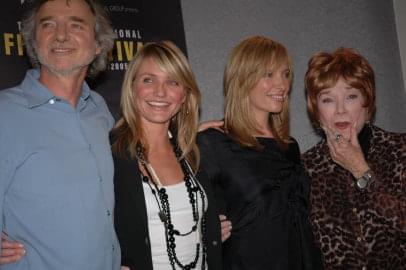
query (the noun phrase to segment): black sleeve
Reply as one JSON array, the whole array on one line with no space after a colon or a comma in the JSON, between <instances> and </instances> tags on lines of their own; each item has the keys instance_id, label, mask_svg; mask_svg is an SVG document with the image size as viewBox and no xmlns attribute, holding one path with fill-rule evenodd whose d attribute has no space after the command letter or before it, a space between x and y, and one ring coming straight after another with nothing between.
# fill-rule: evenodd
<instances>
[{"instance_id":1,"label":"black sleeve","mask_svg":"<svg viewBox=\"0 0 406 270\"><path fill-rule=\"evenodd\" d=\"M121 264L130 267L131 270L138 269L152 270L152 262L147 225L147 218L145 202L140 174L138 167L137 161L123 157L123 158L113 155L115 169L114 170L115 211L114 216L115 229L121 248Z\"/></svg>"},{"instance_id":2,"label":"black sleeve","mask_svg":"<svg viewBox=\"0 0 406 270\"><path fill-rule=\"evenodd\" d=\"M218 130L211 129L199 133L197 139L201 157L201 163L200 168L205 171L213 188L215 198L216 202L216 206L220 214L224 214L226 207L223 192L221 186L221 151L217 142Z\"/></svg>"}]
</instances>

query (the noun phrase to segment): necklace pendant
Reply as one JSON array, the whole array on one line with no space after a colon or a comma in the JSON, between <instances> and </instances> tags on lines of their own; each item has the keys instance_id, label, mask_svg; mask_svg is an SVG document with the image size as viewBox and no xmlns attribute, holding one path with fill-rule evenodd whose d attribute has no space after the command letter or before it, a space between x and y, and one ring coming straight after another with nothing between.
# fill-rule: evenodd
<instances>
[{"instance_id":1,"label":"necklace pendant","mask_svg":"<svg viewBox=\"0 0 406 270\"><path fill-rule=\"evenodd\" d=\"M163 223L166 223L167 222L167 218L164 212L162 210L158 212L158 215L160 219Z\"/></svg>"}]
</instances>

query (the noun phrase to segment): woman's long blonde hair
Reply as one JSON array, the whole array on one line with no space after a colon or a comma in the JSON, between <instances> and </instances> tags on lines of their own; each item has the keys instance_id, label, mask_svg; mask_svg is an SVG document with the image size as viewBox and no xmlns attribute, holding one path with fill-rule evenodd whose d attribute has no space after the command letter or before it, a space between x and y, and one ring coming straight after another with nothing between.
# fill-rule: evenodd
<instances>
[{"instance_id":1,"label":"woman's long blonde hair","mask_svg":"<svg viewBox=\"0 0 406 270\"><path fill-rule=\"evenodd\" d=\"M114 153L121 156L126 156L128 152L131 158L136 158L137 145L142 145L145 157L148 152L148 145L142 128L139 114L136 105L133 84L134 79L141 65L146 58L151 59L165 72L171 77L181 83L186 92L186 99L179 111L172 119L170 124L170 128L183 154L181 158L186 158L194 170L197 170L200 158L198 148L196 144L196 137L198 122L199 108L201 97L193 72L185 56L177 46L169 41L160 41L145 44L137 53L129 65L124 77L121 96L121 107L122 115L113 131L113 135L114 141L112 147Z\"/></svg>"},{"instance_id":2,"label":"woman's long blonde hair","mask_svg":"<svg viewBox=\"0 0 406 270\"><path fill-rule=\"evenodd\" d=\"M253 36L244 40L233 49L230 55L225 69L223 82L225 101L225 130L238 142L244 146L261 148L256 138L252 135L258 132L255 119L251 112L249 105L249 94L259 80L265 76L266 72L270 67L273 71L283 64L288 64L290 71L292 71L290 58L286 49L283 45L266 37L258 36ZM286 147L289 140L289 116L288 105L289 101L287 97L284 102L282 111L279 113L270 113L269 118L269 124L273 135L281 147Z\"/></svg>"}]
</instances>

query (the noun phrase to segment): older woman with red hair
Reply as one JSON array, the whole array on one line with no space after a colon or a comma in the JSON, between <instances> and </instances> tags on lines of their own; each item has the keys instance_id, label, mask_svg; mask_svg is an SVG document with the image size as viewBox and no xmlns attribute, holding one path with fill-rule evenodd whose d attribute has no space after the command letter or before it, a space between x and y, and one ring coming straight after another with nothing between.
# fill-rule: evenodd
<instances>
[{"instance_id":1,"label":"older woman with red hair","mask_svg":"<svg viewBox=\"0 0 406 270\"><path fill-rule=\"evenodd\" d=\"M311 220L316 238L321 248L326 269L404 269L406 262L406 189L405 185L406 175L406 134L393 133L385 131L371 124L375 111L375 82L373 69L365 58L351 49L341 48L332 53L321 52L316 54L310 59L305 79L308 112L313 124L322 136L322 140L302 156L303 163L311 179Z\"/></svg>"}]
</instances>

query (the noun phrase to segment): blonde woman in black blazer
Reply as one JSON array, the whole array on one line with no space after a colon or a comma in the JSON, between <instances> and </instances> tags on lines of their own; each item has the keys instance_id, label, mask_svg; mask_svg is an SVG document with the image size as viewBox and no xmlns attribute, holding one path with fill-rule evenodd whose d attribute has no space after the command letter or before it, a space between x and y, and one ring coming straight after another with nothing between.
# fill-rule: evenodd
<instances>
[{"instance_id":1,"label":"blonde woman in black blazer","mask_svg":"<svg viewBox=\"0 0 406 270\"><path fill-rule=\"evenodd\" d=\"M212 192L205 173L199 170L199 151L196 144L196 137L198 122L198 107L200 103L200 93L189 65L184 55L173 43L165 41L146 44L137 52L126 73L123 84L121 100L122 116L113 131L113 142L112 146L115 169L115 224L122 251L122 269L140 269L144 270L161 269L207 269L214 270L221 269L221 236L219 219Z\"/></svg>"}]
</instances>

